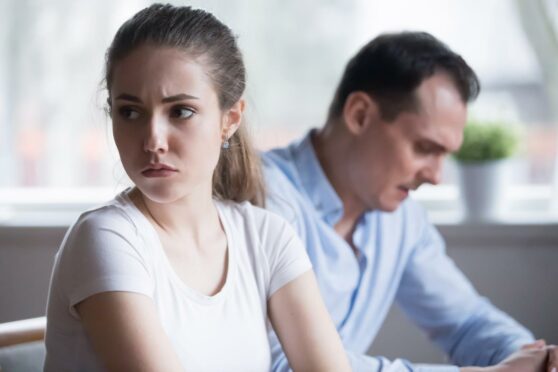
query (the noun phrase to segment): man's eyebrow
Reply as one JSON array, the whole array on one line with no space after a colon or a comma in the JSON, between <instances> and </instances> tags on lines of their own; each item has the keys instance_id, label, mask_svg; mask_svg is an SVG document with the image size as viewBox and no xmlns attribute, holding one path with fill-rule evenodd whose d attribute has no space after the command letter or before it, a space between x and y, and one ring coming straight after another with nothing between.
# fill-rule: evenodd
<instances>
[{"instance_id":1,"label":"man's eyebrow","mask_svg":"<svg viewBox=\"0 0 558 372\"><path fill-rule=\"evenodd\" d=\"M167 103L185 100L198 99L200 98L195 96L194 96L182 93L183 94L178 94L176 95L163 98L162 101L163 103Z\"/></svg>"},{"instance_id":2,"label":"man's eyebrow","mask_svg":"<svg viewBox=\"0 0 558 372\"><path fill-rule=\"evenodd\" d=\"M451 151L443 145L431 139L424 139L423 141L430 146L431 146L437 151L446 153Z\"/></svg>"}]
</instances>

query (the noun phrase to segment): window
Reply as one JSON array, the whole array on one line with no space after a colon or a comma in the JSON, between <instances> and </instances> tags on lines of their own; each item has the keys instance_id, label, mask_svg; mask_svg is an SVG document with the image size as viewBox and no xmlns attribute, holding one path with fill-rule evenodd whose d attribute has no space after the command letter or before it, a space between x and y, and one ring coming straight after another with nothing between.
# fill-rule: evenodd
<instances>
[{"instance_id":1,"label":"window","mask_svg":"<svg viewBox=\"0 0 558 372\"><path fill-rule=\"evenodd\" d=\"M552 104L558 96L558 77L548 80L549 66L554 67L558 46L546 54L539 52L548 48L537 44L540 35L532 29L544 14L556 16L545 21L557 30L557 5L554 1L512 2L506 0L451 2L443 0L405 1L401 0L355 1L328 0L284 1L272 0L204 1L175 2L201 7L214 13L238 34L248 70L248 119L260 149L284 144L324 121L328 106L345 64L361 45L381 32L405 30L425 30L435 35L464 57L479 74L483 88L481 96L470 108L471 115L481 119L494 118L520 123L525 129L524 151L517 159L516 184L550 186L553 179L558 135L557 126L558 109ZM0 13L9 15L0 25L0 179L0 189L39 188L69 190L114 189L123 185L125 178L111 140L110 123L103 110L106 95L102 88L104 54L119 24L150 2L144 0L52 1L45 3L38 0L5 0L0 5ZM455 180L455 171L450 160L445 173L445 183L451 185ZM528 3L543 7L544 11L533 14ZM556 30L547 34L557 38Z\"/></svg>"}]
</instances>

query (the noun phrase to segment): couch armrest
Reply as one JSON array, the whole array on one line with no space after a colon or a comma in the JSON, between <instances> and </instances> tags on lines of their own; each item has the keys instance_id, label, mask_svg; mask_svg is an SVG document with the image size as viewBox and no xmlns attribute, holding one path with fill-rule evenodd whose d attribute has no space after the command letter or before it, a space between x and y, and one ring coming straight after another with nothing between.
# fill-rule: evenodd
<instances>
[{"instance_id":1,"label":"couch armrest","mask_svg":"<svg viewBox=\"0 0 558 372\"><path fill-rule=\"evenodd\" d=\"M46 317L40 317L36 318L32 318L4 323L0 323L0 347L2 347L35 341L44 340L46 324Z\"/></svg>"}]
</instances>

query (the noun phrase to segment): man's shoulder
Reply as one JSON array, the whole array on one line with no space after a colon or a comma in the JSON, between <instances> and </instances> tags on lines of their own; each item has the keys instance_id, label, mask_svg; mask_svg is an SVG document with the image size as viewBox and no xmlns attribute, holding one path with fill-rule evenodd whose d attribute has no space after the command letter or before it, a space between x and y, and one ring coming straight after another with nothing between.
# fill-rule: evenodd
<instances>
[{"instance_id":1,"label":"man's shoulder","mask_svg":"<svg viewBox=\"0 0 558 372\"><path fill-rule=\"evenodd\" d=\"M274 149L261 153L262 165L265 179L267 184L274 184L278 181L281 181L291 183L295 183L298 178L297 170L293 155L290 147L283 147Z\"/></svg>"},{"instance_id":2,"label":"man's shoulder","mask_svg":"<svg viewBox=\"0 0 558 372\"><path fill-rule=\"evenodd\" d=\"M301 204L305 203L306 197L303 191L300 175L293 156L290 147L285 147L271 150L261 154L264 178L266 187L266 209L278 214L292 223L297 219L297 214L300 213Z\"/></svg>"}]
</instances>

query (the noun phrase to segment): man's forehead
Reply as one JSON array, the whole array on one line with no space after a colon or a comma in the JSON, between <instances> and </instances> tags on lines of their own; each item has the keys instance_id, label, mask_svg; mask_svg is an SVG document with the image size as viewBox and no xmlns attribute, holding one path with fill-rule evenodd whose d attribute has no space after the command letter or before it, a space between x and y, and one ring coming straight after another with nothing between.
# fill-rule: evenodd
<instances>
[{"instance_id":1,"label":"man's forehead","mask_svg":"<svg viewBox=\"0 0 558 372\"><path fill-rule=\"evenodd\" d=\"M434 143L445 149L449 152L457 151L461 145L463 137L463 131L466 118L466 110L461 110L456 108L456 112L450 115L428 115L425 111L414 113L402 113L398 119L404 130L415 140L429 141Z\"/></svg>"}]
</instances>

